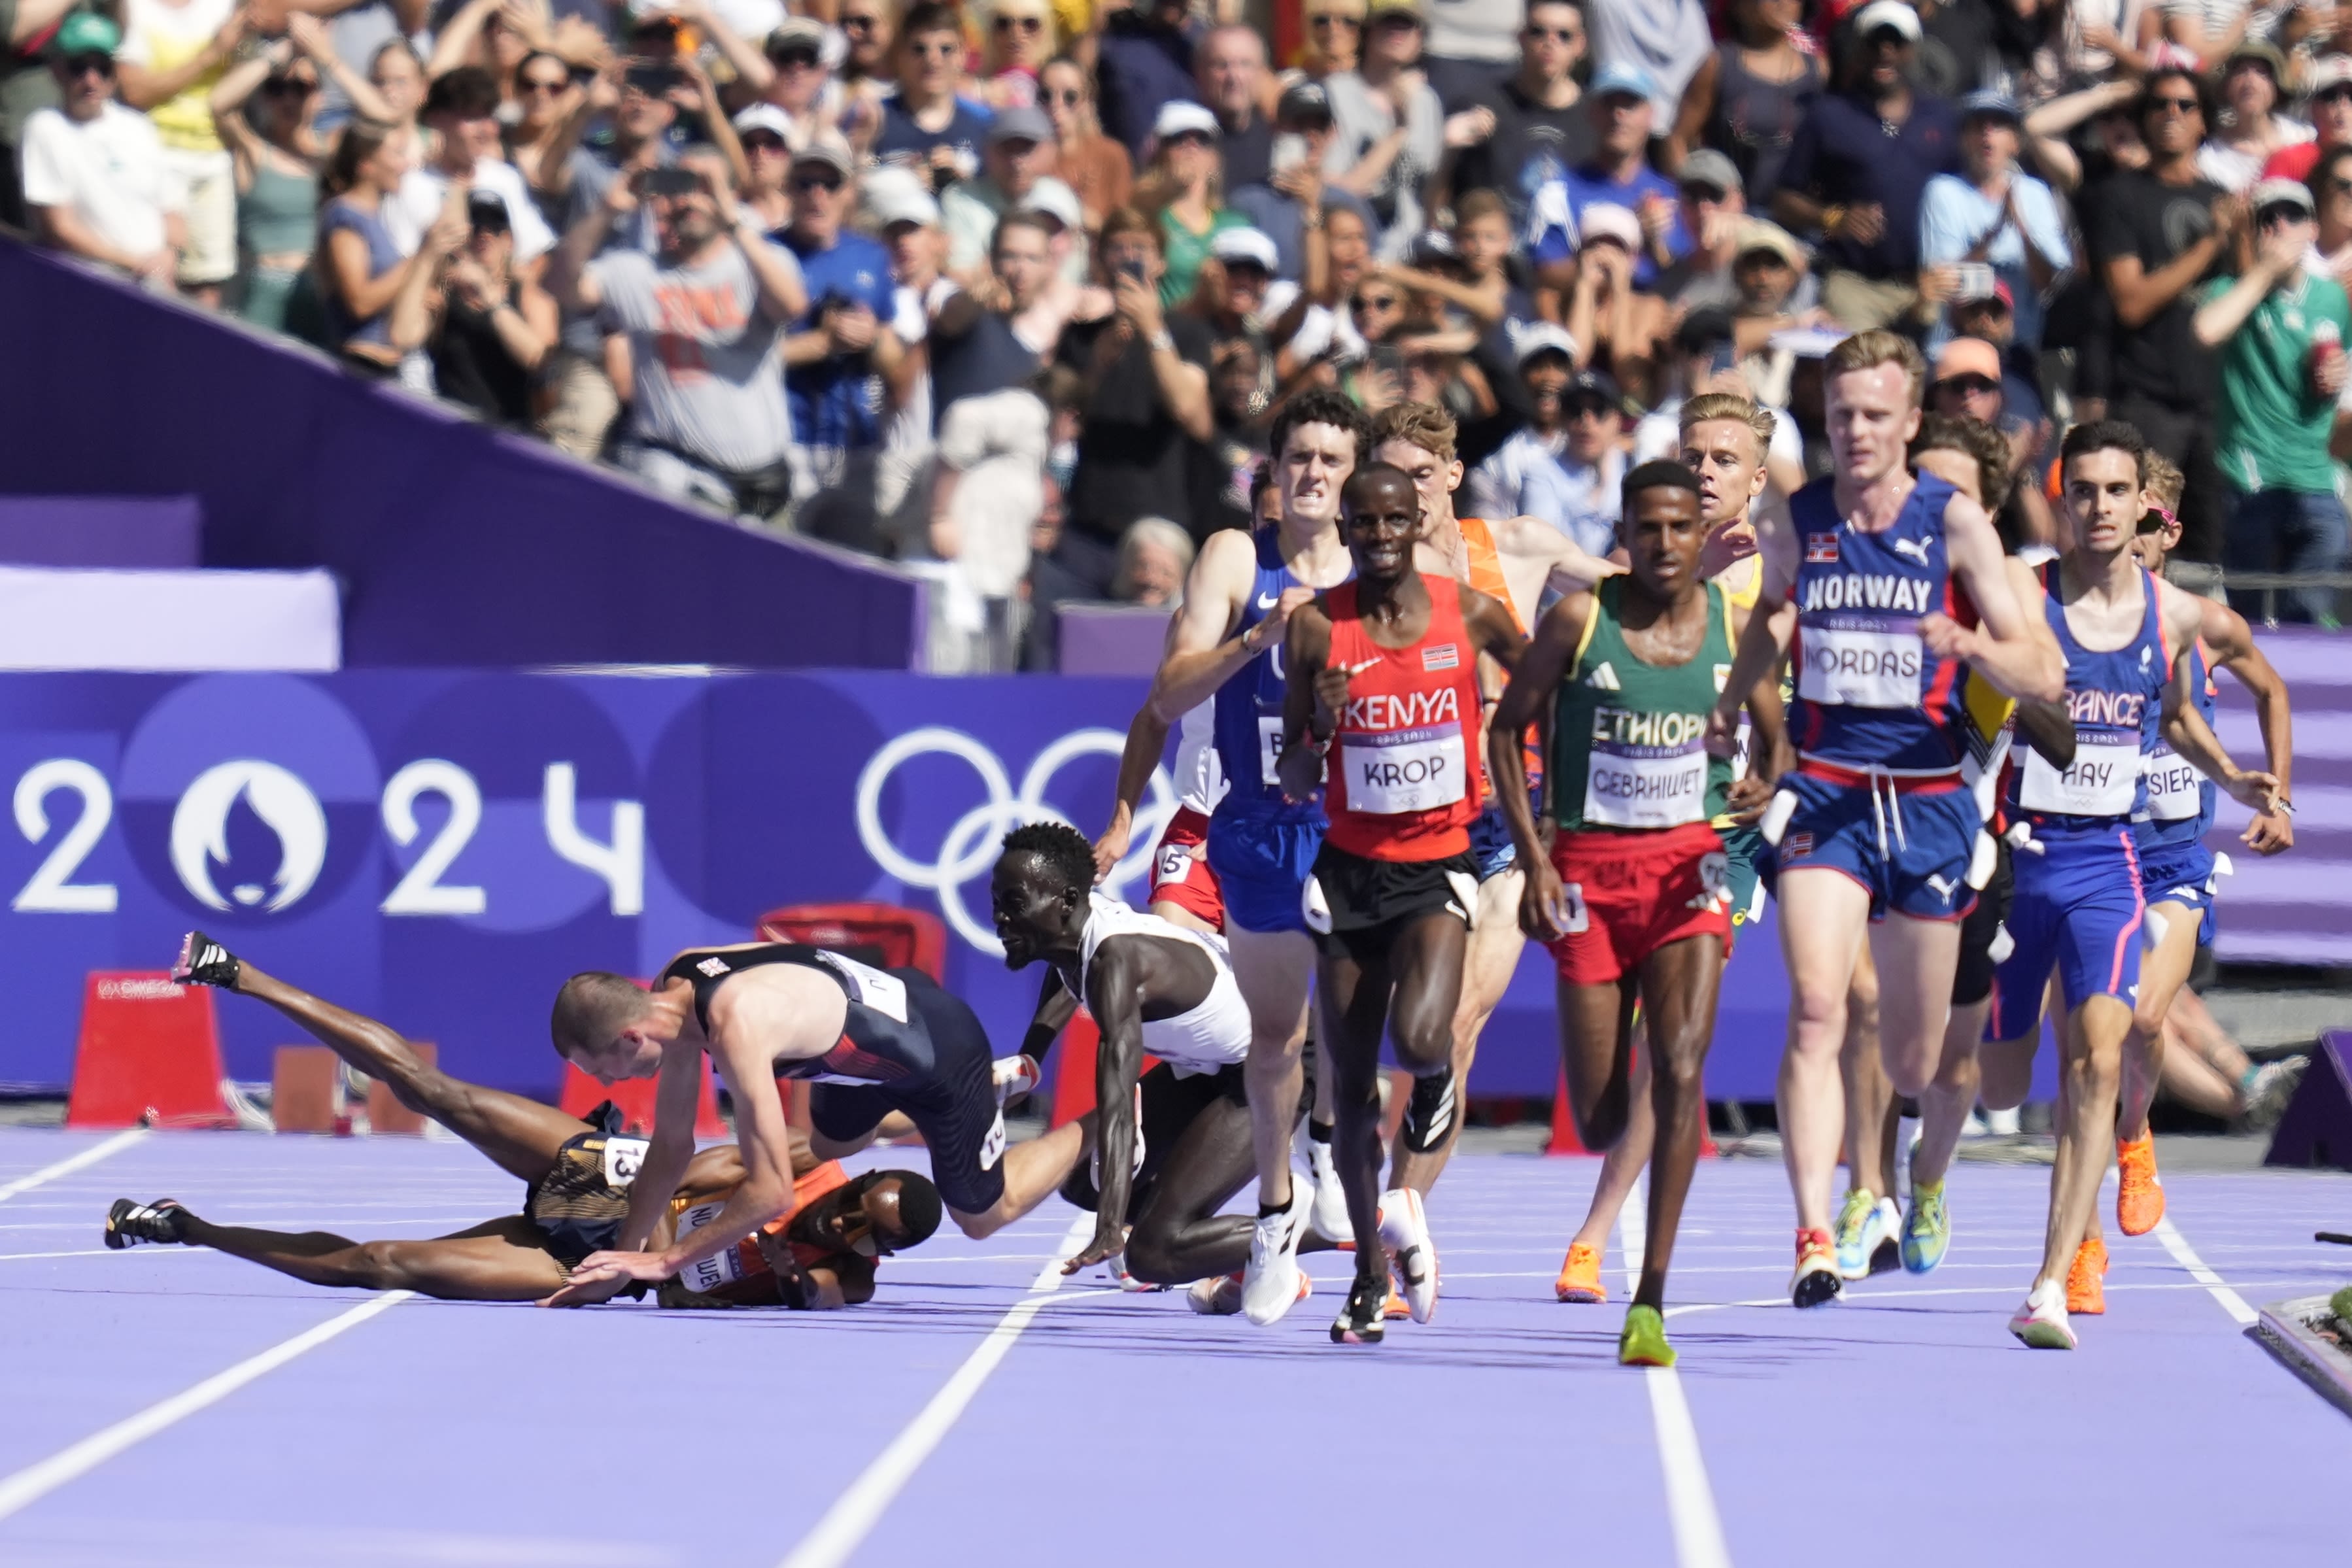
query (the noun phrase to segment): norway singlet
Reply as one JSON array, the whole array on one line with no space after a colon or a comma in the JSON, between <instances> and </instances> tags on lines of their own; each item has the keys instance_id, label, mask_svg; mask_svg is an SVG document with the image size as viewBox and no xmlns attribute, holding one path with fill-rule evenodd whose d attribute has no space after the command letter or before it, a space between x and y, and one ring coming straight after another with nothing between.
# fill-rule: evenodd
<instances>
[{"instance_id":1,"label":"norway singlet","mask_svg":"<svg viewBox=\"0 0 2352 1568\"><path fill-rule=\"evenodd\" d=\"M1620 619L1623 578L1614 576L1599 584L1582 639L1555 700L1550 807L1562 830L1612 829L1652 830L1711 820L1725 811L1732 765L1705 749L1704 731L1734 660L1727 596L1717 583L1705 584L1707 625L1702 646L1691 659L1680 666L1654 666L1642 661L1625 642Z\"/></svg>"},{"instance_id":2,"label":"norway singlet","mask_svg":"<svg viewBox=\"0 0 2352 1568\"><path fill-rule=\"evenodd\" d=\"M1328 845L1363 858L1389 861L1431 861L1465 853L1486 786L1479 761L1480 700L1475 674L1476 654L1461 614L1460 585L1449 578L1423 576L1431 601L1427 629L1418 641L1400 649L1375 643L1358 607L1357 584L1343 584L1323 595L1331 626L1328 666L1349 671L1349 696L1335 730L1327 773Z\"/></svg>"}]
</instances>

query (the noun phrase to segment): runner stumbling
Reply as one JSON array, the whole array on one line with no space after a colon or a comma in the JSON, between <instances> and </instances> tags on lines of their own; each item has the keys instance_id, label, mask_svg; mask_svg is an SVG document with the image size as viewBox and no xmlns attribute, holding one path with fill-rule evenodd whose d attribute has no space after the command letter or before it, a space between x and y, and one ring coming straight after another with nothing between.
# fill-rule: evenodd
<instances>
[{"instance_id":1,"label":"runner stumbling","mask_svg":"<svg viewBox=\"0 0 2352 1568\"><path fill-rule=\"evenodd\" d=\"M621 975L588 971L567 980L556 1001L550 1029L558 1052L602 1082L657 1076L656 1120L624 1224L612 1247L588 1257L548 1304L566 1307L604 1300L636 1280L661 1280L729 1249L793 1211L788 1127L777 1081L809 1079L813 1152L828 1159L865 1147L891 1111L905 1113L930 1150L933 1184L963 1234L983 1238L1048 1197L1087 1152L1087 1125L1075 1122L1009 1149L986 1035L971 1008L918 969L877 970L830 950L795 944L752 943L685 952L667 967L650 994ZM716 1217L666 1247L646 1250L694 1152L693 1126L706 1054L732 1096L745 1177Z\"/></svg>"},{"instance_id":2,"label":"runner stumbling","mask_svg":"<svg viewBox=\"0 0 2352 1568\"><path fill-rule=\"evenodd\" d=\"M995 926L1012 969L1045 961L1087 1007L1101 1033L1096 1064L1095 1173L1074 1173L1063 1194L1098 1216L1090 1245L1065 1264L1066 1274L1125 1253L1125 1268L1138 1282L1159 1285L1203 1284L1192 1297L1199 1311L1235 1312L1255 1222L1219 1212L1256 1174L1244 1068L1251 1039L1251 1021L1218 937L1175 925L1094 892L1091 848L1073 828L1045 822L1009 833L991 883ZM1160 1059L1148 1072L1141 1069L1146 1053Z\"/></svg>"},{"instance_id":3,"label":"runner stumbling","mask_svg":"<svg viewBox=\"0 0 2352 1568\"><path fill-rule=\"evenodd\" d=\"M1790 1040L1780 1077L1780 1126L1799 1220L1790 1297L1801 1308L1832 1300L1843 1287L1831 1230L1831 1184L1843 1127L1838 1062L1855 953L1867 931L1879 975L1881 1050L1895 1092L1914 1095L1935 1073L1958 956L1959 926L1992 862L1989 841L1979 854L1980 816L1960 774L1963 750L1951 718L1963 664L1979 669L2006 695L2056 699L2063 669L2033 637L2004 575L2000 541L1984 511L1934 478L1913 479L1906 446L1918 428L1926 364L1908 339L1877 330L1843 340L1824 362L1825 404L1835 471L1759 518L1763 570L1759 602L1712 720L1712 743L1729 752L1743 697L1780 658L1771 621L1793 602L1796 693L1789 728L1800 759L1764 819L1791 984Z\"/></svg>"},{"instance_id":4,"label":"runner stumbling","mask_svg":"<svg viewBox=\"0 0 2352 1568\"><path fill-rule=\"evenodd\" d=\"M1248 536L1234 529L1211 534L1194 563L1150 701L1162 723L1214 697L1216 751L1228 789L1211 817L1205 847L1223 899L1231 963L1252 1017L1253 1038L1245 1074L1259 1178L1257 1219L1244 1289L1244 1312L1260 1325L1278 1321L1297 1300L1297 1255L1313 1211L1310 1194L1291 1183L1291 1135L1303 1081L1302 1059L1316 952L1303 913L1303 892L1321 843L1325 819L1319 801L1285 799L1276 773L1284 724L1283 644L1289 617L1320 591L1344 583L1353 569L1338 528L1341 488L1362 457L1365 420L1354 403L1335 392L1311 390L1285 402L1269 434L1282 521Z\"/></svg>"},{"instance_id":5,"label":"runner stumbling","mask_svg":"<svg viewBox=\"0 0 2352 1568\"><path fill-rule=\"evenodd\" d=\"M1305 803L1321 793L1329 825L1306 890L1305 920L1318 934L1318 984L1330 1037L1339 1163L1357 1245L1355 1279L1331 1334L1336 1342L1378 1342L1383 1335L1391 1257L1412 1318L1425 1323L1434 1311L1439 1276L1419 1193L1408 1188L1380 1192L1379 1058L1384 1033L1414 1083L1398 1137L1411 1150L1431 1151L1455 1113L1452 1028L1477 890L1469 830L1483 798L1476 661L1483 653L1510 669L1524 644L1507 606L1450 578L1423 576L1413 563L1425 521L1411 476L1391 466L1359 468L1345 486L1345 526L1357 579L1294 611L1286 635L1286 696L1278 774L1286 799Z\"/></svg>"},{"instance_id":6,"label":"runner stumbling","mask_svg":"<svg viewBox=\"0 0 2352 1568\"><path fill-rule=\"evenodd\" d=\"M1675 461L1643 464L1624 479L1619 541L1630 555L1631 574L1565 598L1546 614L1497 710L1488 751L1499 801L1529 877L1519 916L1526 933L1549 944L1558 963L1559 1033L1570 1108L1586 1147L1607 1150L1623 1135L1630 1118L1633 1009L1645 1013L1655 1138L1642 1275L1621 1336L1621 1363L1673 1365L1663 1325L1664 1286L1702 1133L1703 1075L1730 930L1728 869L1714 820L1738 805L1760 805L1771 791L1761 780L1743 779L1734 803L1729 759L1708 752L1703 741L1745 618L1721 587L1697 575L1706 532L1696 475ZM1538 837L1517 735L1550 710L1552 742L1547 806L1559 826L1548 858ZM1779 746L1777 698L1767 679L1753 740L1769 753Z\"/></svg>"},{"instance_id":7,"label":"runner stumbling","mask_svg":"<svg viewBox=\"0 0 2352 1568\"><path fill-rule=\"evenodd\" d=\"M2065 657L2066 702L2076 737L2074 764L2062 772L2031 750L2011 772L2007 798L2017 883L2009 924L2016 947L1996 971L1990 1037L2012 1083L2038 1041L2045 992L2054 966L2063 996L2061 1116L2042 1268L2010 1331L2031 1348L2074 1349L2067 1300L2070 1271L2104 1272L2103 1246L2082 1260L2116 1121L2124 1053L2140 980L2145 903L2135 825L2148 816L2147 765L2161 734L2178 754L2246 803L2267 808L2276 790L2270 774L2239 773L2197 715L2189 683L2202 672L2193 651L2202 617L2188 596L2163 594L2130 552L2143 502L2145 441L2132 426L2107 420L2070 429L2062 447L2063 501L2075 545L2043 569L2046 618Z\"/></svg>"},{"instance_id":8,"label":"runner stumbling","mask_svg":"<svg viewBox=\"0 0 2352 1568\"><path fill-rule=\"evenodd\" d=\"M522 1210L440 1238L358 1241L322 1232L289 1233L207 1223L174 1200L114 1203L103 1236L109 1247L165 1242L208 1247L317 1285L376 1290L404 1289L448 1300L540 1300L564 1287L568 1269L616 1240L646 1143L624 1134L609 1105L585 1121L533 1100L458 1079L435 1067L392 1027L336 1005L261 971L198 931L184 940L173 978L252 997L273 1007L335 1051L352 1068L384 1084L405 1108L437 1122L528 1185ZM926 1177L908 1171L874 1171L854 1177L798 1144L792 1150L797 1205L787 1225L758 1233L730 1256L708 1259L696 1279L662 1280L658 1296L665 1305L769 1304L815 1310L865 1302L873 1296L875 1260L926 1241L940 1222L940 1196ZM692 1208L722 1199L741 1181L744 1166L733 1144L701 1150L689 1163L656 1234L666 1241Z\"/></svg>"}]
</instances>

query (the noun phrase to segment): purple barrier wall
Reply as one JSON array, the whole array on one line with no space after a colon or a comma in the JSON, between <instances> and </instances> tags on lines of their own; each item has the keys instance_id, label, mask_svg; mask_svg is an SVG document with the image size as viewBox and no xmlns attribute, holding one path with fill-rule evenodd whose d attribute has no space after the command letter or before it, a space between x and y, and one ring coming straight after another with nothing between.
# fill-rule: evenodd
<instances>
[{"instance_id":1,"label":"purple barrier wall","mask_svg":"<svg viewBox=\"0 0 2352 1568\"><path fill-rule=\"evenodd\" d=\"M820 546L754 534L666 501L625 480L417 399L354 381L317 354L236 329L0 239L0 492L194 495L204 509L204 566L331 568L346 583L344 650L349 664L422 666L640 662L909 668L926 620L923 588L900 574Z\"/></svg>"},{"instance_id":2,"label":"purple barrier wall","mask_svg":"<svg viewBox=\"0 0 2352 1568\"><path fill-rule=\"evenodd\" d=\"M1151 677L1157 672L1171 612L1164 608L1144 608L1115 605L1065 604L1057 610L1057 645L1060 672L1066 675Z\"/></svg>"},{"instance_id":3,"label":"purple barrier wall","mask_svg":"<svg viewBox=\"0 0 2352 1568\"><path fill-rule=\"evenodd\" d=\"M0 563L15 565L105 568L188 569L201 566L202 505L194 496L158 497L90 496L0 497Z\"/></svg>"}]
</instances>

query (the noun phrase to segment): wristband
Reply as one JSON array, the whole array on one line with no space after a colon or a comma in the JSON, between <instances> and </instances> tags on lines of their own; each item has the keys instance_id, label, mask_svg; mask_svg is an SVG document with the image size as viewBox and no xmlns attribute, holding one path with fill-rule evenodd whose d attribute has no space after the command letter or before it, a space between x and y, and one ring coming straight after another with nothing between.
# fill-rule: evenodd
<instances>
[{"instance_id":1,"label":"wristband","mask_svg":"<svg viewBox=\"0 0 2352 1568\"><path fill-rule=\"evenodd\" d=\"M1150 337L1149 344L1153 352L1174 352L1177 346L1171 333L1164 327Z\"/></svg>"},{"instance_id":2,"label":"wristband","mask_svg":"<svg viewBox=\"0 0 2352 1568\"><path fill-rule=\"evenodd\" d=\"M2292 800L2281 796L2274 804L2273 809L2291 819L2295 816L2295 809Z\"/></svg>"}]
</instances>

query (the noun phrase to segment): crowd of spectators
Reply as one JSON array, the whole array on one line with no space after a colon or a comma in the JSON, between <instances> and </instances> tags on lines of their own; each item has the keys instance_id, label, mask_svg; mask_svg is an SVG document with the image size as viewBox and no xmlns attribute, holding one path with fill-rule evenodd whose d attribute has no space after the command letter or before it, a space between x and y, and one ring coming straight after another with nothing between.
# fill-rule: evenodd
<instances>
[{"instance_id":1,"label":"crowd of spectators","mask_svg":"<svg viewBox=\"0 0 2352 1568\"><path fill-rule=\"evenodd\" d=\"M2347 550L2342 489L2352 244L2352 7L2222 0L0 0L0 218L137 283L314 342L358 374L431 393L743 521L895 559L934 582L933 668L1051 668L1056 606L1085 599L1170 604L1207 532L1252 523L1272 413L1301 388L1334 387L1372 410L1406 399L1443 405L1459 422L1471 512L1534 515L1605 551L1628 463L1672 451L1683 398L1735 390L1776 411L1775 479L1791 487L1827 467L1819 365L1844 332L1892 326L1927 350L1935 412L1990 423L2009 443L2011 483L1990 502L2015 543L2052 543L2051 462L2069 421L2127 417L2186 470L2181 569L2295 575L2280 616L2329 622Z\"/></svg>"}]
</instances>

